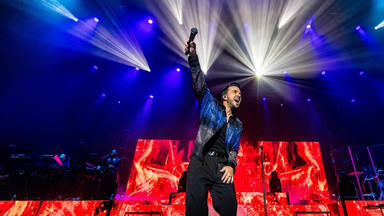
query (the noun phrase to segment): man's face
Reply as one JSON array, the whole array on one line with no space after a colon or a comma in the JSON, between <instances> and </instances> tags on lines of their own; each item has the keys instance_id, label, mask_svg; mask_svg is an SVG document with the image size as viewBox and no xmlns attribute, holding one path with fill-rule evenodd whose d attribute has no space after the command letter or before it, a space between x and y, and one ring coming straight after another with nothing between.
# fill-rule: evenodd
<instances>
[{"instance_id":1,"label":"man's face","mask_svg":"<svg viewBox=\"0 0 384 216\"><path fill-rule=\"evenodd\" d=\"M228 104L230 108L235 108L235 109L239 108L242 99L241 94L241 90L236 86L230 86L228 89L226 96L227 104Z\"/></svg>"}]
</instances>

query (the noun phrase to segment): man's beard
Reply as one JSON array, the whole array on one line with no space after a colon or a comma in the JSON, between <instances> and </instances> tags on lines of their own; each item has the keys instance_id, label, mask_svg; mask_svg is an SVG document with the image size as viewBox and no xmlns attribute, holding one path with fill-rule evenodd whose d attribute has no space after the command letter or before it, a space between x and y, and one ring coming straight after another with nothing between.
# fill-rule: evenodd
<instances>
[{"instance_id":1,"label":"man's beard","mask_svg":"<svg viewBox=\"0 0 384 216\"><path fill-rule=\"evenodd\" d=\"M239 107L240 103L239 102L238 106L236 106L237 102L235 100L231 99L230 101L229 99L229 104L231 109L234 110L232 109L237 109Z\"/></svg>"}]
</instances>

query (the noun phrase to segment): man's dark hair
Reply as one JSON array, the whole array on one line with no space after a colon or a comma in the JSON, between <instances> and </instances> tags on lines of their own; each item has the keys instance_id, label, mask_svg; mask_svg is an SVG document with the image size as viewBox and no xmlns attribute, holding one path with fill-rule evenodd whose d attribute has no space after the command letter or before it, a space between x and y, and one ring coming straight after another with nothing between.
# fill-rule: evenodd
<instances>
[{"instance_id":1,"label":"man's dark hair","mask_svg":"<svg viewBox=\"0 0 384 216\"><path fill-rule=\"evenodd\" d=\"M229 87L234 86L238 87L240 90L240 84L236 82L233 82L231 83L224 88L223 88L221 92L221 96L225 95L226 93L227 95L228 89Z\"/></svg>"}]
</instances>

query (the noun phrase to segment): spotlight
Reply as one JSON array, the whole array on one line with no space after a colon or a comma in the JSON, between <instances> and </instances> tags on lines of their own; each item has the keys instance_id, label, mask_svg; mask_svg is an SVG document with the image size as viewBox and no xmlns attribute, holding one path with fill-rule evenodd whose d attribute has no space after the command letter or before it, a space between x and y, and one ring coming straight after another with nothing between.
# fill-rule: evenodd
<instances>
[{"instance_id":1,"label":"spotlight","mask_svg":"<svg viewBox=\"0 0 384 216\"><path fill-rule=\"evenodd\" d=\"M285 7L281 14L279 19L279 23L278 27L280 28L286 24L291 21L303 11L307 10L311 5L311 2L309 1L302 0L300 1L287 1L287 4L286 2Z\"/></svg>"},{"instance_id":2,"label":"spotlight","mask_svg":"<svg viewBox=\"0 0 384 216\"><path fill-rule=\"evenodd\" d=\"M139 71L140 70L139 67L134 68L137 70L135 71Z\"/></svg>"},{"instance_id":3,"label":"spotlight","mask_svg":"<svg viewBox=\"0 0 384 216\"><path fill-rule=\"evenodd\" d=\"M43 5L51 10L60 14L64 16L77 22L79 20L61 3L60 2L62 1L54 0L47 1L49 0L46 0L42 1L37 1L39 2ZM25 3L30 2L28 3L33 4L36 2L30 1L23 1L21 2Z\"/></svg>"},{"instance_id":4,"label":"spotlight","mask_svg":"<svg viewBox=\"0 0 384 216\"><path fill-rule=\"evenodd\" d=\"M289 73L286 71L284 71L283 74L285 74L285 75Z\"/></svg>"},{"instance_id":5,"label":"spotlight","mask_svg":"<svg viewBox=\"0 0 384 216\"><path fill-rule=\"evenodd\" d=\"M195 44L199 52L200 66L205 75L211 66L218 57L225 43L227 30L223 28L225 24L224 24L221 18L222 13L224 10L224 1L218 0L207 1L207 0L190 1L186 0L174 0L158 1L147 0L141 2L148 2L147 6L149 7L154 18L150 17L146 17L146 22L150 18L152 18L153 25L158 26L164 34L168 36L165 40L161 40L162 43L169 48L183 59L185 59L184 51L180 48L180 44L184 44L186 39L189 37L189 27L197 27L200 33L196 36L196 40L204 42ZM252 70L253 67L249 65L245 65Z\"/></svg>"},{"instance_id":6,"label":"spotlight","mask_svg":"<svg viewBox=\"0 0 384 216\"><path fill-rule=\"evenodd\" d=\"M180 68L176 68L176 71L179 72L180 72Z\"/></svg>"},{"instance_id":7,"label":"spotlight","mask_svg":"<svg viewBox=\"0 0 384 216\"><path fill-rule=\"evenodd\" d=\"M364 29L363 30L363 26L362 28L359 24L358 26L356 26L355 30L356 28L356 30L360 35L361 36L364 38L366 35L366 33Z\"/></svg>"},{"instance_id":8,"label":"spotlight","mask_svg":"<svg viewBox=\"0 0 384 216\"><path fill-rule=\"evenodd\" d=\"M280 104L281 107L285 106L283 105L285 104Z\"/></svg>"},{"instance_id":9,"label":"spotlight","mask_svg":"<svg viewBox=\"0 0 384 216\"><path fill-rule=\"evenodd\" d=\"M153 24L153 20L152 19L148 19L148 23L151 24Z\"/></svg>"},{"instance_id":10,"label":"spotlight","mask_svg":"<svg viewBox=\"0 0 384 216\"><path fill-rule=\"evenodd\" d=\"M311 102L311 98L307 98L307 102Z\"/></svg>"},{"instance_id":11,"label":"spotlight","mask_svg":"<svg viewBox=\"0 0 384 216\"><path fill-rule=\"evenodd\" d=\"M324 76L326 73L326 71L322 71L321 74L322 75Z\"/></svg>"},{"instance_id":12,"label":"spotlight","mask_svg":"<svg viewBox=\"0 0 384 216\"><path fill-rule=\"evenodd\" d=\"M376 30L377 30L384 27L384 21L383 20L382 22L373 28Z\"/></svg>"},{"instance_id":13,"label":"spotlight","mask_svg":"<svg viewBox=\"0 0 384 216\"><path fill-rule=\"evenodd\" d=\"M138 66L143 70L149 71L148 63L145 57L141 47L136 37L132 34L128 33L128 29L124 27L123 20L118 18L117 14L118 14L125 9L119 6L118 1L103 1L102 8L109 15L99 18L95 15L101 16L98 12L86 19L81 18L72 28L67 28L64 26L59 27L60 29L89 44L93 48L89 49L86 49L88 54L92 54L102 58L132 67ZM77 20L77 17L73 16L60 2L67 3L74 1L48 0L43 0L38 2L52 10L61 14L73 20L72 22ZM112 25L107 26L99 26L102 18L110 21ZM31 2L27 4L35 4L36 1L26 1L22 0L23 3ZM148 19L144 19L145 23Z\"/></svg>"},{"instance_id":14,"label":"spotlight","mask_svg":"<svg viewBox=\"0 0 384 216\"><path fill-rule=\"evenodd\" d=\"M103 93L102 92L101 97L106 97L106 95L107 94Z\"/></svg>"},{"instance_id":15,"label":"spotlight","mask_svg":"<svg viewBox=\"0 0 384 216\"><path fill-rule=\"evenodd\" d=\"M116 102L119 104L122 102L120 101Z\"/></svg>"},{"instance_id":16,"label":"spotlight","mask_svg":"<svg viewBox=\"0 0 384 216\"><path fill-rule=\"evenodd\" d=\"M255 72L255 76L258 78L260 78L262 75L263 74L259 72Z\"/></svg>"},{"instance_id":17,"label":"spotlight","mask_svg":"<svg viewBox=\"0 0 384 216\"><path fill-rule=\"evenodd\" d=\"M94 71L98 70L98 66L97 65L93 65L92 68L93 72Z\"/></svg>"},{"instance_id":18,"label":"spotlight","mask_svg":"<svg viewBox=\"0 0 384 216\"><path fill-rule=\"evenodd\" d=\"M154 98L154 95L152 95L148 96L152 99Z\"/></svg>"},{"instance_id":19,"label":"spotlight","mask_svg":"<svg viewBox=\"0 0 384 216\"><path fill-rule=\"evenodd\" d=\"M267 98L265 97L262 98L263 102L266 102Z\"/></svg>"},{"instance_id":20,"label":"spotlight","mask_svg":"<svg viewBox=\"0 0 384 216\"><path fill-rule=\"evenodd\" d=\"M305 27L308 29L312 28L311 27L311 25L309 24Z\"/></svg>"},{"instance_id":21,"label":"spotlight","mask_svg":"<svg viewBox=\"0 0 384 216\"><path fill-rule=\"evenodd\" d=\"M360 73L360 76L362 76L366 73L364 71L360 71L359 75Z\"/></svg>"},{"instance_id":22,"label":"spotlight","mask_svg":"<svg viewBox=\"0 0 384 216\"><path fill-rule=\"evenodd\" d=\"M356 101L355 97L354 99L353 97L351 100L351 103L355 103Z\"/></svg>"}]
</instances>

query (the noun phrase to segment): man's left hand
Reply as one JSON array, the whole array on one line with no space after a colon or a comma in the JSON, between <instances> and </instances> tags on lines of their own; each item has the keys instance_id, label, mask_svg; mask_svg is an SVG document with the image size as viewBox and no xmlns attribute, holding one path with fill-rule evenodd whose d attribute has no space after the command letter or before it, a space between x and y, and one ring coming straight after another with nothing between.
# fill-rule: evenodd
<instances>
[{"instance_id":1,"label":"man's left hand","mask_svg":"<svg viewBox=\"0 0 384 216\"><path fill-rule=\"evenodd\" d=\"M233 183L233 177L234 171L232 167L230 166L224 166L220 171L220 172L224 172L224 173L221 179L224 183Z\"/></svg>"}]
</instances>

